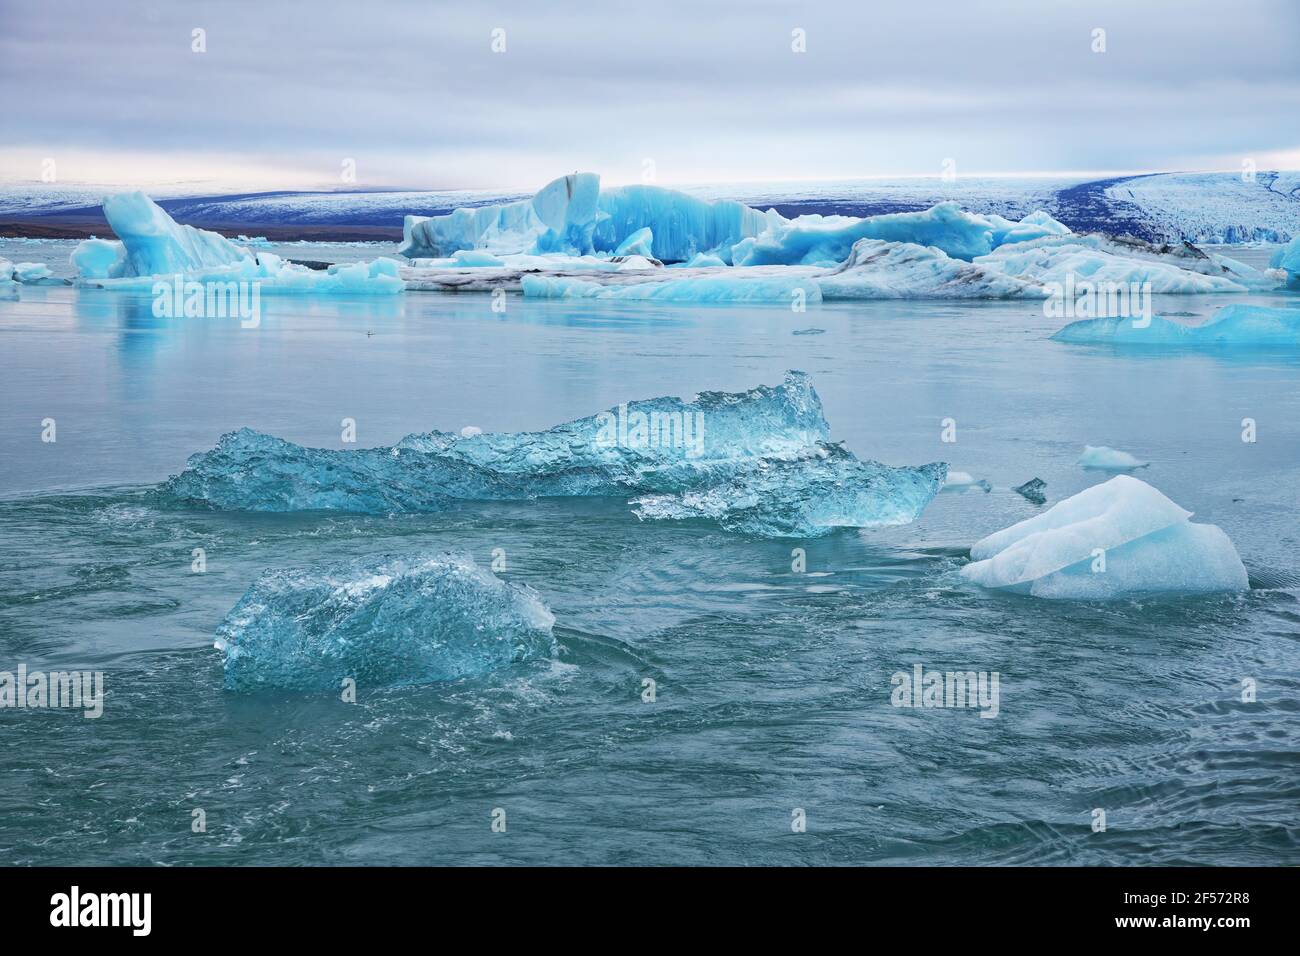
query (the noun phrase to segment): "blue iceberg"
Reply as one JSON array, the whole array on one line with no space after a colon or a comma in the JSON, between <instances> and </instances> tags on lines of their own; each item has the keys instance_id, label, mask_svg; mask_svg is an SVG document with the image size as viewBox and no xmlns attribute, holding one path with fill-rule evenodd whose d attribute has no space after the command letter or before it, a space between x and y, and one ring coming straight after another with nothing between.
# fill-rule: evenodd
<instances>
[{"instance_id":1,"label":"blue iceberg","mask_svg":"<svg viewBox=\"0 0 1300 956\"><path fill-rule=\"evenodd\" d=\"M1300 308L1273 308L1240 304L1220 308L1211 319L1198 326L1186 325L1156 316L1145 326L1133 318L1106 318L1077 321L1066 326L1052 336L1053 340L1077 344L1102 344L1124 346L1205 347L1300 347Z\"/></svg>"},{"instance_id":2,"label":"blue iceberg","mask_svg":"<svg viewBox=\"0 0 1300 956\"><path fill-rule=\"evenodd\" d=\"M334 567L268 571L262 574L218 626L215 646L223 652L226 689L245 692L267 688L313 691L338 690L347 677L359 688L425 683L480 675L516 662L554 656L557 647L552 632L554 616L531 588L501 581L464 555L445 554L410 558L383 557Z\"/></svg>"},{"instance_id":3,"label":"blue iceberg","mask_svg":"<svg viewBox=\"0 0 1300 956\"><path fill-rule=\"evenodd\" d=\"M682 496L684 508L701 496L733 504L705 508L726 527L758 534L820 534L842 525L864 526L912 519L937 490L946 465L894 469L856 459L839 445L831 445L819 398L806 373L788 372L783 383L738 393L704 392L689 402L674 397L635 401L542 432L456 434L437 431L408 436L393 446L352 450L310 449L247 429L224 435L214 449L192 456L183 472L166 481L159 492L170 501L229 510L273 512L336 510L378 514L439 511L461 501L524 500L539 497ZM669 516L666 501L638 506L643 517ZM762 498L750 508L753 520L741 513L745 496Z\"/></svg>"}]
</instances>

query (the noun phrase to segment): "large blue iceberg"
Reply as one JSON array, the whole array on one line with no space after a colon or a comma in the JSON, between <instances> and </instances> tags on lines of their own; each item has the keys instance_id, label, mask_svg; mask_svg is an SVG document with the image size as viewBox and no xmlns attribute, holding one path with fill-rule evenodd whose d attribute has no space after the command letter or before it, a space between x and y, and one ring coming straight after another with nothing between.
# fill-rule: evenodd
<instances>
[{"instance_id":1,"label":"large blue iceberg","mask_svg":"<svg viewBox=\"0 0 1300 956\"><path fill-rule=\"evenodd\" d=\"M225 684L228 690L248 691L266 688L301 690L337 690L350 677L359 689L436 681L479 675L515 662L553 656L557 648L552 633L554 616L530 587L501 581L465 555L444 554L411 558L384 557L333 567L265 571L219 624L215 646L224 652Z\"/></svg>"},{"instance_id":2,"label":"large blue iceberg","mask_svg":"<svg viewBox=\"0 0 1300 956\"><path fill-rule=\"evenodd\" d=\"M1286 245L1275 252L1270 261L1271 267L1283 270L1286 274L1286 287L1290 289L1300 289L1300 236L1297 236Z\"/></svg>"},{"instance_id":3,"label":"large blue iceberg","mask_svg":"<svg viewBox=\"0 0 1300 956\"><path fill-rule=\"evenodd\" d=\"M1294 348L1300 346L1300 308L1273 308L1240 304L1220 308L1211 319L1198 326L1185 325L1156 315L1145 325L1131 318L1104 318L1078 321L1066 326L1052 336L1053 340L1077 344L1210 348L1229 347L1275 347Z\"/></svg>"},{"instance_id":4,"label":"large blue iceberg","mask_svg":"<svg viewBox=\"0 0 1300 956\"><path fill-rule=\"evenodd\" d=\"M634 496L707 494L741 503L742 488L764 498L758 508L778 517L748 524L729 517L723 525L755 533L820 534L841 525L863 526L895 522L905 513L914 517L942 484L944 465L898 469L859 460L830 441L819 398L806 374L790 371L781 385L737 393L705 392L688 402L672 397L633 402L540 432L460 435L438 431L408 436L393 446L353 450L312 449L246 429L224 435L213 450L192 456L183 472L170 479L160 490L170 500L229 510L262 511L339 510L370 513L439 511L458 501L519 500L547 496ZM852 504L809 510L799 499L833 492ZM669 516L664 507L639 505L642 517ZM716 506L707 516L722 519ZM892 488L899 501L888 501Z\"/></svg>"}]
</instances>

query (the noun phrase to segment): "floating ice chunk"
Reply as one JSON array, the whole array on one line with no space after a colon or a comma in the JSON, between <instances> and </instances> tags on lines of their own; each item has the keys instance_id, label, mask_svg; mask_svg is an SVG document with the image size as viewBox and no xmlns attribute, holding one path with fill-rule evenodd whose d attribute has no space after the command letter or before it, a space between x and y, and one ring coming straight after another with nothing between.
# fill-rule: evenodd
<instances>
[{"instance_id":1,"label":"floating ice chunk","mask_svg":"<svg viewBox=\"0 0 1300 956\"><path fill-rule=\"evenodd\" d=\"M117 278L123 276L126 268L126 253L123 242L92 238L79 243L70 255L70 260L79 277L86 279L96 279Z\"/></svg>"},{"instance_id":2,"label":"floating ice chunk","mask_svg":"<svg viewBox=\"0 0 1300 956\"><path fill-rule=\"evenodd\" d=\"M1052 336L1053 340L1077 344L1102 344L1132 346L1219 347L1300 347L1300 309L1235 304L1221 308L1206 322L1197 326L1185 325L1157 316L1146 327L1132 319L1112 318L1085 320L1071 323Z\"/></svg>"},{"instance_id":3,"label":"floating ice chunk","mask_svg":"<svg viewBox=\"0 0 1300 956\"><path fill-rule=\"evenodd\" d=\"M1040 505L1044 504L1047 498L1044 491L1046 484L1042 479L1035 477L1012 489L1016 493L1035 504Z\"/></svg>"},{"instance_id":4,"label":"floating ice chunk","mask_svg":"<svg viewBox=\"0 0 1300 956\"><path fill-rule=\"evenodd\" d=\"M1107 446L1095 446L1087 445L1077 463L1085 469L1112 471L1126 471L1149 467L1149 463L1141 461L1129 453L1111 448Z\"/></svg>"},{"instance_id":5,"label":"floating ice chunk","mask_svg":"<svg viewBox=\"0 0 1300 956\"><path fill-rule=\"evenodd\" d=\"M515 500L541 496L618 496L683 490L717 483L765 458L790 456L829 438L818 395L804 372L789 372L781 386L761 386L742 393L704 392L688 403L674 397L635 401L539 433L481 433L466 437L437 431L408 436L395 446L352 450L310 449L247 429L224 435L213 450L191 456L185 471L169 480L162 490L170 497L223 509L257 511L340 510L373 513L438 511L458 500Z\"/></svg>"},{"instance_id":6,"label":"floating ice chunk","mask_svg":"<svg viewBox=\"0 0 1300 956\"><path fill-rule=\"evenodd\" d=\"M553 656L557 649L552 632L554 616L530 587L501 581L464 555L449 554L414 558L385 557L334 567L264 572L217 628L216 647L225 653L225 685L228 690L248 691L266 688L336 691L347 677L363 688L422 683L476 676L524 660Z\"/></svg>"},{"instance_id":7,"label":"floating ice chunk","mask_svg":"<svg viewBox=\"0 0 1300 956\"><path fill-rule=\"evenodd\" d=\"M43 263L21 262L11 265L12 277L15 281L24 284L46 284L53 276L51 269ZM0 271L5 271L1 267Z\"/></svg>"},{"instance_id":8,"label":"floating ice chunk","mask_svg":"<svg viewBox=\"0 0 1300 956\"><path fill-rule=\"evenodd\" d=\"M1150 485L1123 474L1056 504L1048 511L982 539L971 550L972 563L961 569L964 578L985 587L1008 589L1041 597L1095 599L1113 599L1141 593L1240 590L1247 587L1247 573L1229 539L1215 526L1189 524L1190 515Z\"/></svg>"},{"instance_id":9,"label":"floating ice chunk","mask_svg":"<svg viewBox=\"0 0 1300 956\"><path fill-rule=\"evenodd\" d=\"M1047 236L1060 236L1072 234L1072 230L1052 217L1044 211L1036 210L1017 222L1009 220L997 215L990 215L986 217L993 225L993 247L1029 241Z\"/></svg>"},{"instance_id":10,"label":"floating ice chunk","mask_svg":"<svg viewBox=\"0 0 1300 956\"><path fill-rule=\"evenodd\" d=\"M453 256L457 251L478 249L500 254L561 252L588 253L592 252L592 232L596 223L599 176L589 173L576 173L555 179L532 197L510 203L458 209L446 215L431 217L407 216L404 221L403 242L398 253L409 258L439 258Z\"/></svg>"},{"instance_id":11,"label":"floating ice chunk","mask_svg":"<svg viewBox=\"0 0 1300 956\"><path fill-rule=\"evenodd\" d=\"M769 303L789 306L792 302L817 303L822 301L822 293L817 281L810 277L748 276L741 270L733 275L693 276L627 285L607 286L579 279L526 275L522 277L522 288L525 298L587 298L658 301L689 303Z\"/></svg>"},{"instance_id":12,"label":"floating ice chunk","mask_svg":"<svg viewBox=\"0 0 1300 956\"><path fill-rule=\"evenodd\" d=\"M842 299L960 298L1042 298L1049 294L1043 286L950 257L941 249L913 244L862 238L856 242L844 262L831 272L816 278L823 300Z\"/></svg>"},{"instance_id":13,"label":"floating ice chunk","mask_svg":"<svg viewBox=\"0 0 1300 956\"><path fill-rule=\"evenodd\" d=\"M976 479L969 473L961 471L949 471L941 491L949 493L956 492L963 492L973 489L979 489L986 493L991 492L991 484L985 479Z\"/></svg>"},{"instance_id":14,"label":"floating ice chunk","mask_svg":"<svg viewBox=\"0 0 1300 956\"><path fill-rule=\"evenodd\" d=\"M653 257L653 232L648 226L629 234L618 246L613 253L617 256L640 256L648 259Z\"/></svg>"},{"instance_id":15,"label":"floating ice chunk","mask_svg":"<svg viewBox=\"0 0 1300 956\"><path fill-rule=\"evenodd\" d=\"M647 495L631 501L636 514L643 519L668 520L704 519L718 522L725 530L766 537L820 537L839 528L861 528L901 524L915 520L937 493L944 480L948 466L938 462L914 468L894 468L869 460L859 460L838 444L822 444L794 458L766 460L726 482L711 487L667 495Z\"/></svg>"}]
</instances>

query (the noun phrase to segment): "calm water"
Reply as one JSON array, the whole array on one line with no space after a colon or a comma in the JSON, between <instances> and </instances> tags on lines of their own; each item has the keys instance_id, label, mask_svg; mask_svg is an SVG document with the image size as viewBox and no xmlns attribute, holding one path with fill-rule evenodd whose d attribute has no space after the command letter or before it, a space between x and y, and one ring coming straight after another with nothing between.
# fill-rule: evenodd
<instances>
[{"instance_id":1,"label":"calm water","mask_svg":"<svg viewBox=\"0 0 1300 956\"><path fill-rule=\"evenodd\" d=\"M883 303L783 310L510 301L503 316L482 296L317 300L264 297L262 327L243 331L234 321L155 319L148 296L27 286L20 302L0 306L0 667L102 669L108 698L98 721L70 711L1 711L0 861L11 864L374 863L1300 863L1300 534L1300 358L1274 354L1130 354L1051 343L1057 323L1032 304ZM341 418L356 419L360 444L382 444L428 429L536 430L631 399L778 383L787 367L812 374L834 434L860 455L899 465L942 460L994 483L993 493L941 494L914 525L803 542L751 540L705 526L641 524L619 500L473 505L435 516L247 515L156 509L146 492L227 431L246 425L307 444L339 448ZM362 692L354 706L331 695L227 693L212 631L261 570L396 553L465 549L486 566L495 547L507 552L505 578L533 585L556 614L560 657L450 684ZM1073 465L1085 443L1114 445L1153 462L1140 476L1233 538L1255 585L1244 595L1096 605L981 594L957 577L972 542L1038 510L1007 489L1037 475L1047 482L1049 505L1103 478ZM913 666L1000 672L1000 712L894 709L889 676ZM1297 296L1175 298L1159 305L1205 317L1227 300L1297 305ZM47 244L0 251L15 261L67 255ZM192 548L207 550L208 573L190 573ZM807 549L807 574L791 573L792 547ZM1240 441L1242 418L1257 419L1258 442ZM57 419L57 443L40 442L43 418ZM942 419L956 419L957 443L940 442ZM806 810L807 833L792 833L791 809ZM506 810L507 833L491 832L493 808ZM1241 702L1245 677L1258 682L1258 701ZM657 701L641 702L643 678L657 681ZM1093 808L1106 810L1107 831L1091 832ZM205 810L207 833L190 831L194 809Z\"/></svg>"}]
</instances>

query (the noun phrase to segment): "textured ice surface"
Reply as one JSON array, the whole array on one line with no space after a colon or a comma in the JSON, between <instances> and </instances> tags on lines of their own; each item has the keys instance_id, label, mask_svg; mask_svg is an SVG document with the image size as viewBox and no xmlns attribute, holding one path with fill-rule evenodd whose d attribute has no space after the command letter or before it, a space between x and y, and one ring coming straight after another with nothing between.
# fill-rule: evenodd
<instances>
[{"instance_id":1,"label":"textured ice surface","mask_svg":"<svg viewBox=\"0 0 1300 956\"><path fill-rule=\"evenodd\" d=\"M733 262L737 265L763 265L786 264L832 265L843 261L857 240L866 238L936 247L952 258L968 260L991 251L995 247L994 232L997 227L990 219L963 211L956 202L945 202L921 212L896 213L865 218L807 215L789 221L774 216L766 230L744 248L735 250Z\"/></svg>"},{"instance_id":2,"label":"textured ice surface","mask_svg":"<svg viewBox=\"0 0 1300 956\"><path fill-rule=\"evenodd\" d=\"M1157 316L1145 328L1129 318L1109 318L1085 320L1071 323L1052 336L1057 341L1080 344L1109 344L1127 346L1228 347L1300 347L1300 308L1273 308L1240 304L1221 307L1209 320L1198 326L1189 326Z\"/></svg>"},{"instance_id":3,"label":"textured ice surface","mask_svg":"<svg viewBox=\"0 0 1300 956\"><path fill-rule=\"evenodd\" d=\"M346 677L353 679L362 694L367 688L454 679L482 674L518 661L552 656L557 648L552 633L554 617L531 588L501 581L465 555L444 554L411 558L381 557L333 567L267 571L263 573L218 626L216 647L225 653L225 684L228 690L248 691L266 688L337 691Z\"/></svg>"},{"instance_id":4,"label":"textured ice surface","mask_svg":"<svg viewBox=\"0 0 1300 956\"><path fill-rule=\"evenodd\" d=\"M723 259L729 261L731 248L745 238L755 236L766 228L769 216L733 200L707 201L679 191L651 185L632 185L601 190L598 203L600 214L594 231L594 245L596 250L613 252L629 237L644 228L651 228L653 235L655 257L664 262L688 261L698 253L714 251Z\"/></svg>"},{"instance_id":5,"label":"textured ice surface","mask_svg":"<svg viewBox=\"0 0 1300 956\"><path fill-rule=\"evenodd\" d=\"M339 510L372 513L440 510L457 501L516 500L545 496L683 495L676 505L665 498L639 510L646 517L713 517L726 527L758 534L821 534L839 525L870 525L911 520L938 490L947 465L897 469L855 458L840 446L830 444L820 401L806 374L791 371L779 387L761 386L742 393L704 392L690 403L671 397L633 402L541 432L455 434L443 432L410 435L395 446L354 450L311 449L246 429L223 436L215 449L192 456L184 470L161 488L168 498L228 510L262 511Z\"/></svg>"},{"instance_id":6,"label":"textured ice surface","mask_svg":"<svg viewBox=\"0 0 1300 956\"><path fill-rule=\"evenodd\" d=\"M860 528L908 523L916 519L939 490L947 474L946 464L934 463L914 468L894 468L869 460L859 460L838 444L821 444L793 458L762 460L754 467L719 485L672 495L648 495L633 500L634 509L640 518L664 520L706 519L718 522L726 530L767 537L819 537L839 528Z\"/></svg>"},{"instance_id":7,"label":"textured ice surface","mask_svg":"<svg viewBox=\"0 0 1300 956\"><path fill-rule=\"evenodd\" d=\"M1095 446L1087 445L1077 463L1083 468L1088 469L1115 471L1125 471L1147 467L1149 463L1142 461L1129 453L1106 446Z\"/></svg>"},{"instance_id":8,"label":"textured ice surface","mask_svg":"<svg viewBox=\"0 0 1300 956\"><path fill-rule=\"evenodd\" d=\"M1227 591L1247 588L1247 574L1230 540L1215 526L1189 523L1190 515L1150 485L1123 474L1056 504L1047 511L980 540L971 550L972 563L962 568L962 576L984 587L1008 589L1041 597L1092 599L1114 599L1144 593Z\"/></svg>"}]
</instances>

